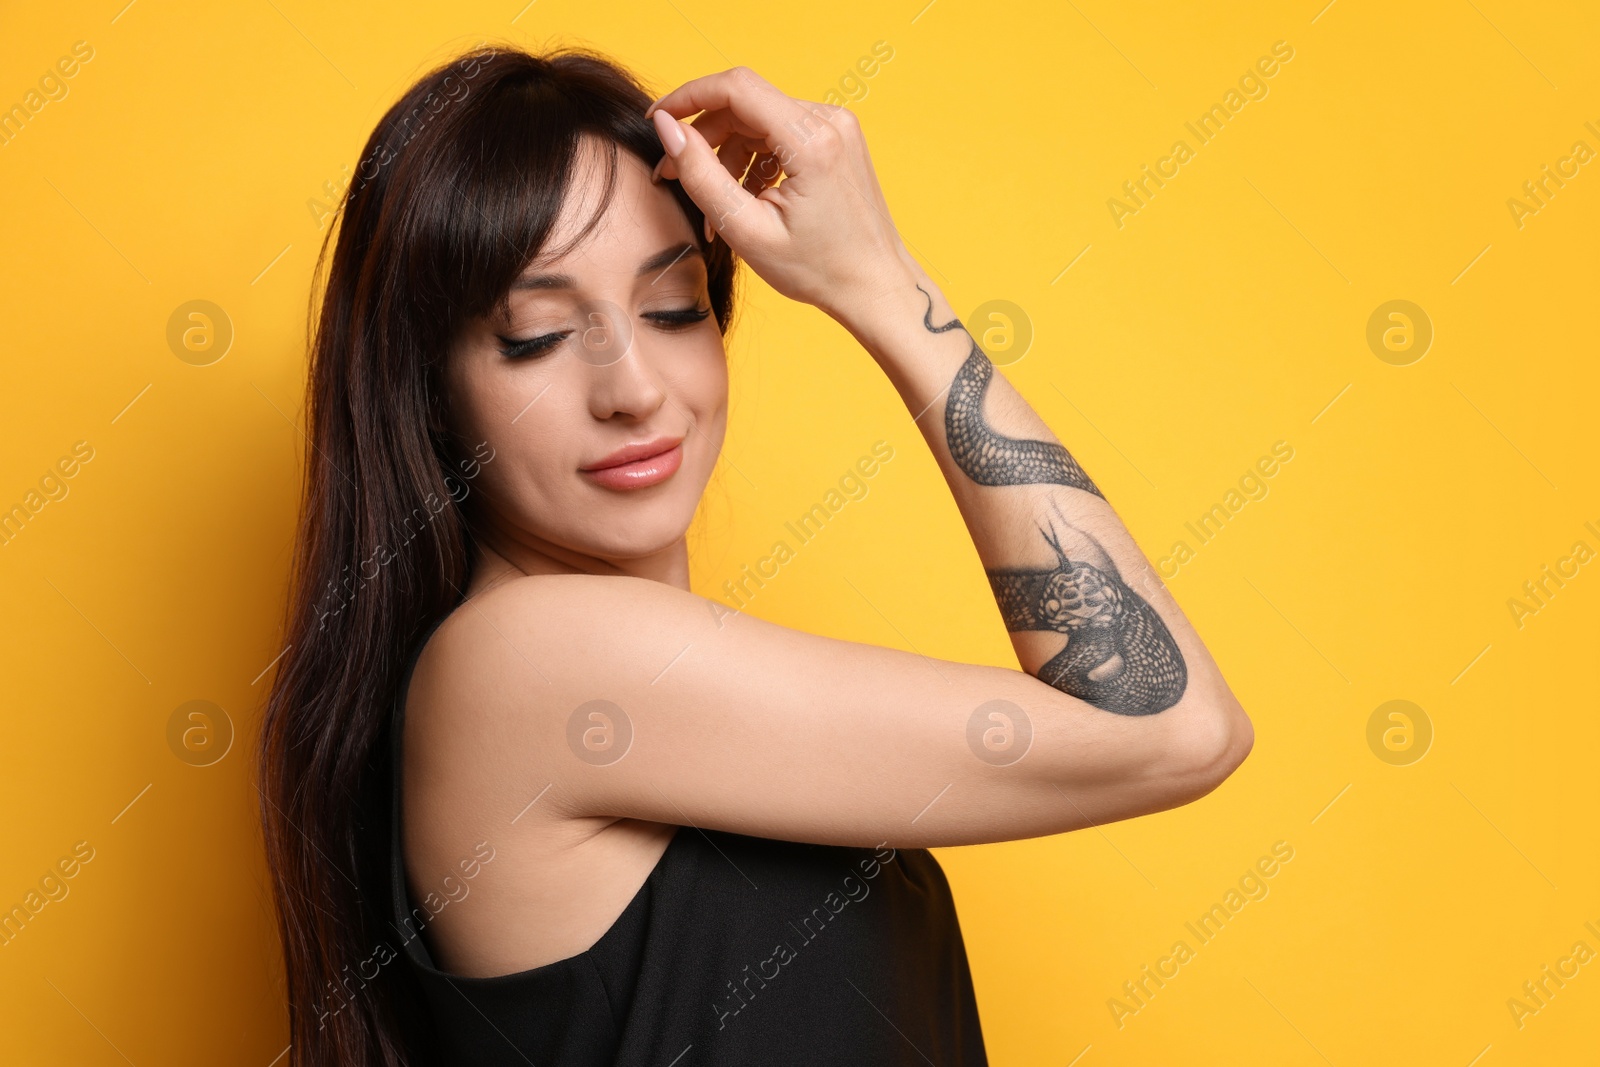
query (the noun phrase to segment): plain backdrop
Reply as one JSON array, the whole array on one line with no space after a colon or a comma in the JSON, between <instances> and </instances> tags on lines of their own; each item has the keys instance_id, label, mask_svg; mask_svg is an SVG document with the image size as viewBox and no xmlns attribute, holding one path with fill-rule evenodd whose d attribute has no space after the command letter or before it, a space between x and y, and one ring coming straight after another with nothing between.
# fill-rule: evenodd
<instances>
[{"instance_id":1,"label":"plain backdrop","mask_svg":"<svg viewBox=\"0 0 1600 1067\"><path fill-rule=\"evenodd\" d=\"M1548 1065L1590 1063L1600 1019L1600 964L1575 962L1574 945L1600 952L1594 652L1600 632L1600 480L1595 473L1595 303L1600 164L1572 154L1600 152L1599 14L1581 3L1110 3L826 2L775 6L705 0L421 4L113 1L0 9L0 107L18 106L0 144L0 508L22 507L1 544L0 907L39 905L0 950L0 1059L7 1063L271 1065L287 1044L282 978L256 827L249 755L275 659L302 465L305 302L327 215L377 118L424 68L480 43L594 45L634 68L656 91L741 63L797 96L847 102L859 116L904 239L995 357L1104 490L1211 649L1256 726L1254 754L1215 794L1180 810L1052 838L937 851L955 890L993 1063L1092 1067L1182 1063ZM975 551L916 428L886 380L843 329L747 275L747 302L728 340L733 384L728 446L691 537L696 591L715 597L881 439L895 455L748 604L754 614L800 628L955 659L1015 665ZM195 300L232 336L221 358L182 358L168 325ZM1189 927L1216 904L1228 920L1204 943ZM1267 879L1240 881L1276 848L1293 852ZM1205 141L1190 128L1216 104L1228 120ZM1293 457L1251 477L1276 446Z\"/></svg>"}]
</instances>

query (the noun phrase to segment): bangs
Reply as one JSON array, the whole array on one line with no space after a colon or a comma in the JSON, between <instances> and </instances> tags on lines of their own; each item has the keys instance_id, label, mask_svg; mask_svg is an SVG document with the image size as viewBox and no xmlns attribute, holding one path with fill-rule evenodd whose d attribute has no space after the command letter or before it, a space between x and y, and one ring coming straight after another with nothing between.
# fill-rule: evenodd
<instances>
[{"instance_id":1,"label":"bangs","mask_svg":"<svg viewBox=\"0 0 1600 1067\"><path fill-rule=\"evenodd\" d=\"M401 241L413 260L403 267L417 282L428 316L442 327L435 343L446 343L464 323L486 315L506 316L512 283L537 258L562 256L583 241L596 227L614 198L619 167L619 145L598 115L586 114L582 97L574 99L558 85L529 76L516 85L503 86L492 101L484 102L436 151L416 160L416 181L424 188L439 189L442 196L416 198L413 239ZM559 248L546 248L571 192L583 189L592 162L599 162L603 179L597 204L580 229Z\"/></svg>"}]
</instances>

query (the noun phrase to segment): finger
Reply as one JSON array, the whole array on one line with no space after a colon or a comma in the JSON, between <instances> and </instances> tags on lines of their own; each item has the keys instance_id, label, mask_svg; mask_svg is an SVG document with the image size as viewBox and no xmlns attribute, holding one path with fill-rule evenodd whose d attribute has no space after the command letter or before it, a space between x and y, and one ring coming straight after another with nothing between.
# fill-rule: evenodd
<instances>
[{"instance_id":1,"label":"finger","mask_svg":"<svg viewBox=\"0 0 1600 1067\"><path fill-rule=\"evenodd\" d=\"M783 171L775 155L763 152L756 155L743 179L742 186L755 197L775 185Z\"/></svg>"},{"instance_id":2,"label":"finger","mask_svg":"<svg viewBox=\"0 0 1600 1067\"><path fill-rule=\"evenodd\" d=\"M751 211L751 219L746 219L746 211L757 202L722 165L716 154L694 126L672 117L670 112L663 111L655 120L659 134L661 126L670 123L675 124L685 137L684 147L672 161L679 181L717 231L732 233L730 244L737 245L756 213Z\"/></svg>"},{"instance_id":3,"label":"finger","mask_svg":"<svg viewBox=\"0 0 1600 1067\"><path fill-rule=\"evenodd\" d=\"M715 147L733 134L740 134L760 142L764 137L762 132L739 118L732 110L724 108L701 111L690 121L705 137L707 141ZM806 110L826 117L829 112L828 105L796 98L793 102Z\"/></svg>"},{"instance_id":4,"label":"finger","mask_svg":"<svg viewBox=\"0 0 1600 1067\"><path fill-rule=\"evenodd\" d=\"M711 111L703 111L690 121L712 147L718 147L733 135L739 135L759 141L763 138L760 132L742 122L729 109L718 109Z\"/></svg>"},{"instance_id":5,"label":"finger","mask_svg":"<svg viewBox=\"0 0 1600 1067\"><path fill-rule=\"evenodd\" d=\"M676 170L671 167L672 161L668 154L664 153L652 169L651 180L653 184L665 179L677 179Z\"/></svg>"},{"instance_id":6,"label":"finger","mask_svg":"<svg viewBox=\"0 0 1600 1067\"><path fill-rule=\"evenodd\" d=\"M734 152L727 149L728 141L735 136L743 136L750 147L736 150L744 152L743 160L748 161L749 155L766 149L754 131L743 128L726 108L710 112L703 112L690 122L702 135L708 144L719 151L719 157L727 161L733 158ZM656 165L652 175L653 182L659 178L676 179L678 175L671 157L664 155ZM730 171L735 179L741 178L743 171L733 172L730 165Z\"/></svg>"},{"instance_id":7,"label":"finger","mask_svg":"<svg viewBox=\"0 0 1600 1067\"><path fill-rule=\"evenodd\" d=\"M792 173L798 169L788 163L827 121L823 116L782 92L748 68L742 66L691 80L654 102L647 111L647 116L661 109L678 118L702 111L727 110L750 136L759 137L768 150L780 155Z\"/></svg>"},{"instance_id":8,"label":"finger","mask_svg":"<svg viewBox=\"0 0 1600 1067\"><path fill-rule=\"evenodd\" d=\"M765 153L765 148L759 141L739 134L732 134L718 147L718 157L734 180L740 180L744 177L752 159L756 155Z\"/></svg>"}]
</instances>

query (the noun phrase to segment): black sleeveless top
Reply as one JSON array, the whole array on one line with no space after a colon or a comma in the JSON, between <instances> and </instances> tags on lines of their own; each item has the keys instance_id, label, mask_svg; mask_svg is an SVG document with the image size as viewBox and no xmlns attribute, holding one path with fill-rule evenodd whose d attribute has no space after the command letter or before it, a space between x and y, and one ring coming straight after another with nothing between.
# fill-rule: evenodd
<instances>
[{"instance_id":1,"label":"black sleeveless top","mask_svg":"<svg viewBox=\"0 0 1600 1067\"><path fill-rule=\"evenodd\" d=\"M633 899L594 946L574 956L516 973L486 978L452 975L436 969L419 931L431 914L407 892L401 843L401 742L405 697L415 662L437 622L410 653L390 727L392 782L391 884L395 927L402 935L404 963L420 981L444 1063L516 1067L711 1067L715 1065L889 1065L963 1067L987 1064L970 972L950 888L936 859L925 849L855 848L791 842L681 826Z\"/></svg>"}]
</instances>

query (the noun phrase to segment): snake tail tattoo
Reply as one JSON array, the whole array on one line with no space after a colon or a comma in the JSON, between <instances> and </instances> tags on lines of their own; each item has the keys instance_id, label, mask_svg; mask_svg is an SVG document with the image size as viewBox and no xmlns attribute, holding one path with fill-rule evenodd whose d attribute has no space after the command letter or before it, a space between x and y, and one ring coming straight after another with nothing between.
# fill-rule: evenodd
<instances>
[{"instance_id":1,"label":"snake tail tattoo","mask_svg":"<svg viewBox=\"0 0 1600 1067\"><path fill-rule=\"evenodd\" d=\"M1187 668L1175 641L1159 615L1124 583L1107 556L1104 569L1087 562L1069 559L1055 534L1040 530L1059 558L1056 568L1048 570L998 569L987 572L1008 631L1054 631L1066 635L1067 646L1039 669L1037 677L1047 684L1104 710L1123 715L1151 715L1177 704L1187 687Z\"/></svg>"},{"instance_id":2,"label":"snake tail tattoo","mask_svg":"<svg viewBox=\"0 0 1600 1067\"><path fill-rule=\"evenodd\" d=\"M995 371L992 362L973 338L970 353L949 387L945 410L945 433L952 459L975 483L988 486L1035 484L1058 484L1086 491L1104 499L1104 495L1065 448L1054 442L1010 438L993 431L983 416L983 401ZM932 296L918 286L930 303L924 315L924 327L935 333L962 327L959 318L938 327L931 322Z\"/></svg>"}]
</instances>

